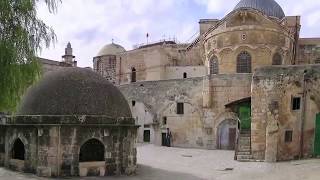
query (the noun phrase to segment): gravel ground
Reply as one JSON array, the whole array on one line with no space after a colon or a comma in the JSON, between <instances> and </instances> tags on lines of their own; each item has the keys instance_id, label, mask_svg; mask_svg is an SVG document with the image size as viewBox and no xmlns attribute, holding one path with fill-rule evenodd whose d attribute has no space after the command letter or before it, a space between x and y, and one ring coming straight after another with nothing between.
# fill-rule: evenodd
<instances>
[{"instance_id":1,"label":"gravel ground","mask_svg":"<svg viewBox=\"0 0 320 180\"><path fill-rule=\"evenodd\" d=\"M100 179L113 180L320 180L320 159L315 159L296 161L292 161L276 163L250 162L242 163L233 160L234 152L232 151L206 150L175 148L159 147L152 145L139 145L138 150L138 170L136 175L127 177L128 176L109 177L97 178L73 178L71 179L86 180ZM0 168L0 180L45 180L45 178L39 178L33 175L27 175L10 171L2 168Z\"/></svg>"}]
</instances>

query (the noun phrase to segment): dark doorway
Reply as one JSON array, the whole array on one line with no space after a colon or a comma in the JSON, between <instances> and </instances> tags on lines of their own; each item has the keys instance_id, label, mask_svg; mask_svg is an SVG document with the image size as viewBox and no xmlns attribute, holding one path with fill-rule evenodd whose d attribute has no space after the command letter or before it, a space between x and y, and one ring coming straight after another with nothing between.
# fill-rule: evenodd
<instances>
[{"instance_id":1,"label":"dark doorway","mask_svg":"<svg viewBox=\"0 0 320 180\"><path fill-rule=\"evenodd\" d=\"M150 130L144 130L144 142L150 142Z\"/></svg>"},{"instance_id":2,"label":"dark doorway","mask_svg":"<svg viewBox=\"0 0 320 180\"><path fill-rule=\"evenodd\" d=\"M320 156L320 114L319 112L316 116L315 131L314 149L314 155L316 156Z\"/></svg>"},{"instance_id":3,"label":"dark doorway","mask_svg":"<svg viewBox=\"0 0 320 180\"><path fill-rule=\"evenodd\" d=\"M17 139L14 143L12 150L12 159L25 160L25 149L24 145L20 139Z\"/></svg>"},{"instance_id":4,"label":"dark doorway","mask_svg":"<svg viewBox=\"0 0 320 180\"><path fill-rule=\"evenodd\" d=\"M95 139L90 139L81 146L80 151L79 158L79 162L86 162L101 161L105 161L104 155L105 151L105 147L104 146L99 140Z\"/></svg>"},{"instance_id":5,"label":"dark doorway","mask_svg":"<svg viewBox=\"0 0 320 180\"><path fill-rule=\"evenodd\" d=\"M167 146L166 135L166 133L162 133L162 146Z\"/></svg>"},{"instance_id":6,"label":"dark doorway","mask_svg":"<svg viewBox=\"0 0 320 180\"><path fill-rule=\"evenodd\" d=\"M133 66L131 76L131 82L136 82L136 70Z\"/></svg>"}]
</instances>

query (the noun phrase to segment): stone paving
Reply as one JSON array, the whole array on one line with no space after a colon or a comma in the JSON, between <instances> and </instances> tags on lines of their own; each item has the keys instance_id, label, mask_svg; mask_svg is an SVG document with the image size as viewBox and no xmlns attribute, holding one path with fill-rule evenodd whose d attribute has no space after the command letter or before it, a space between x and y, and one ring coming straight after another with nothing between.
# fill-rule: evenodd
<instances>
[{"instance_id":1,"label":"stone paving","mask_svg":"<svg viewBox=\"0 0 320 180\"><path fill-rule=\"evenodd\" d=\"M71 178L78 180L92 180L96 179L117 180L320 180L320 159L315 159L295 161L275 163L253 162L238 162L233 160L234 152L232 151L206 150L193 149L175 148L159 147L152 145L139 145L138 150L138 160L139 168L137 172L137 175L128 177L124 176L116 177L107 177L99 178L95 177L81 178ZM0 168L0 180L47 180L44 178L40 178L33 175L27 175L10 171L2 168Z\"/></svg>"}]
</instances>

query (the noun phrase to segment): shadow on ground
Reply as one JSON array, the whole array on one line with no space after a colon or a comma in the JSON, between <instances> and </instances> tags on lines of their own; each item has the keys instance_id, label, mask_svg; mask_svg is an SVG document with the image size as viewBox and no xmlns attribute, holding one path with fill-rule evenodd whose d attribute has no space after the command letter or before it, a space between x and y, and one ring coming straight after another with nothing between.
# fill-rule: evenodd
<instances>
[{"instance_id":1,"label":"shadow on ground","mask_svg":"<svg viewBox=\"0 0 320 180\"><path fill-rule=\"evenodd\" d=\"M149 166L142 165L138 165L138 169L137 170L136 175L130 176L118 176L98 177L91 177L79 178L75 178L73 179L80 180L98 180L102 179L109 180L205 180L203 179L186 173L172 172L165 170L153 168Z\"/></svg>"}]
</instances>

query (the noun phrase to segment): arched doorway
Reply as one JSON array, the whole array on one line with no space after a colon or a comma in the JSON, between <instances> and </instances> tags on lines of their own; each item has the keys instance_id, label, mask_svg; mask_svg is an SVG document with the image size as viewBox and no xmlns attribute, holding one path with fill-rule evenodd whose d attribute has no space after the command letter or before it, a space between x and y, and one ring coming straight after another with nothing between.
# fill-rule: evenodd
<instances>
[{"instance_id":1,"label":"arched doorway","mask_svg":"<svg viewBox=\"0 0 320 180\"><path fill-rule=\"evenodd\" d=\"M237 121L232 119L228 119L223 121L219 124L219 125L217 129L217 138L218 136L217 145L218 149L229 150L234 150L235 148L236 135L237 125Z\"/></svg>"},{"instance_id":2,"label":"arched doorway","mask_svg":"<svg viewBox=\"0 0 320 180\"><path fill-rule=\"evenodd\" d=\"M105 152L105 148L104 144L100 141L96 139L91 139L87 141L80 147L79 158L79 175L82 176L104 176L105 174L105 155L104 157Z\"/></svg>"},{"instance_id":3,"label":"arched doorway","mask_svg":"<svg viewBox=\"0 0 320 180\"><path fill-rule=\"evenodd\" d=\"M104 161L104 153L105 149L104 146L99 140L95 139L91 139L87 141L81 146L80 151L79 158L79 162L85 162L100 161Z\"/></svg>"},{"instance_id":4,"label":"arched doorway","mask_svg":"<svg viewBox=\"0 0 320 180\"><path fill-rule=\"evenodd\" d=\"M11 157L12 159L21 160L25 160L25 148L23 143L19 138L17 139L16 139L13 145L11 152Z\"/></svg>"}]
</instances>

